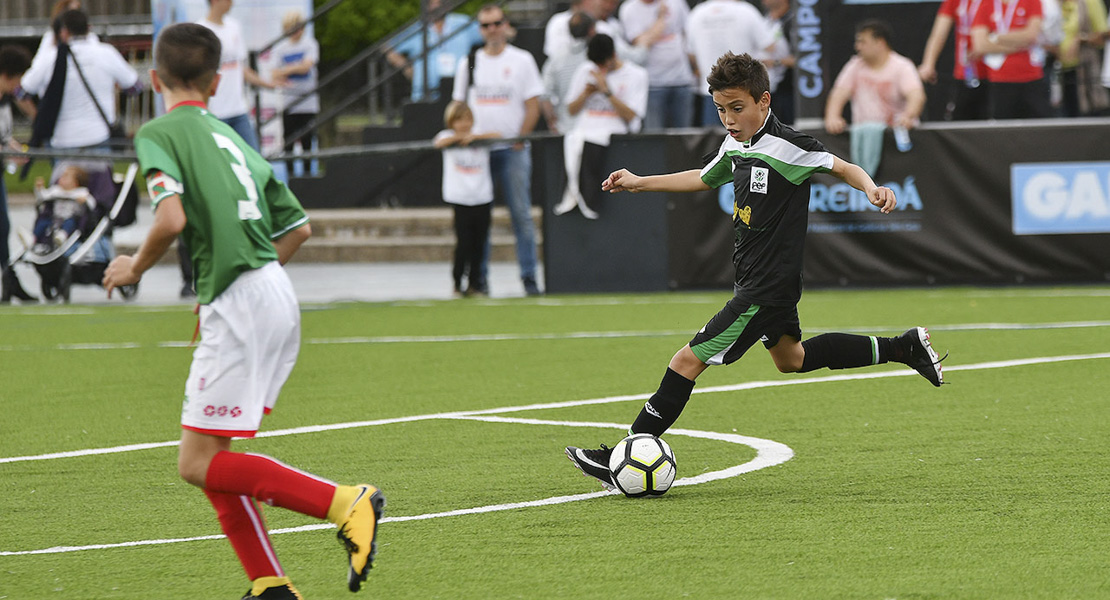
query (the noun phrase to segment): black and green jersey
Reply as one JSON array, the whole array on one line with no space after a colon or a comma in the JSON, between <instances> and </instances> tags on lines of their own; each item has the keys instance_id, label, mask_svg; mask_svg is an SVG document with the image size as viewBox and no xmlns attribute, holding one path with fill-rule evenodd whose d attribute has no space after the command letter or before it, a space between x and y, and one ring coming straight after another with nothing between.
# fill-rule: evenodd
<instances>
[{"instance_id":1,"label":"black and green jersey","mask_svg":"<svg viewBox=\"0 0 1110 600\"><path fill-rule=\"evenodd\" d=\"M702 169L700 177L708 185L715 188L730 182L734 184L735 198L733 218L736 235L733 260L735 268L735 293L738 298L750 304L765 306L785 306L795 304L800 300L804 242L807 231L810 186L809 177L815 172L827 172L833 167L833 157L817 139L784 126L770 111L764 125L747 143L727 137L717 152Z\"/></svg>"},{"instance_id":2,"label":"black and green jersey","mask_svg":"<svg viewBox=\"0 0 1110 600\"><path fill-rule=\"evenodd\" d=\"M172 180L167 187L164 181L153 201L155 208L162 199L176 193L181 197L187 222L182 234L190 250L195 272L198 302L208 304L232 283L241 272L258 268L278 258L271 241L307 223L308 219L300 203L284 184L275 179L270 165L228 126L212 115L200 103L179 104L166 114L145 124L136 135L135 145L142 173L147 176L159 170Z\"/></svg>"}]
</instances>

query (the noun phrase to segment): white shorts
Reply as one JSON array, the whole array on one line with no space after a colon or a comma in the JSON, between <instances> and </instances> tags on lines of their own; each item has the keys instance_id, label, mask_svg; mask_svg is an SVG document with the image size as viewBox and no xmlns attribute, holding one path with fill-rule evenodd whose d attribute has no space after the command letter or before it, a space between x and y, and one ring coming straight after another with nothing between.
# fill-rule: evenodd
<instances>
[{"instance_id":1,"label":"white shorts","mask_svg":"<svg viewBox=\"0 0 1110 600\"><path fill-rule=\"evenodd\" d=\"M201 341L195 351L186 385L181 427L206 434L228 437L253 437L259 428L263 415L269 413L294 366L299 351L300 312L291 282L282 267L275 261L255 270L244 272L209 304L199 307Z\"/></svg>"}]
</instances>

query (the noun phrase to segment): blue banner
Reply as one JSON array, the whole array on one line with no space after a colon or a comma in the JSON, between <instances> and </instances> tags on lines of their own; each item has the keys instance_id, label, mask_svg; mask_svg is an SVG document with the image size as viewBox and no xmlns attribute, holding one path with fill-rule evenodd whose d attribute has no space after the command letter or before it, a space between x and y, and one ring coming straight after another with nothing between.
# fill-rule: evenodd
<instances>
[{"instance_id":1,"label":"blue banner","mask_svg":"<svg viewBox=\"0 0 1110 600\"><path fill-rule=\"evenodd\" d=\"M1069 163L1020 163L1011 165L1013 233L1019 235L1097 233L1110 233L1110 162L1073 162Z\"/></svg>"}]
</instances>

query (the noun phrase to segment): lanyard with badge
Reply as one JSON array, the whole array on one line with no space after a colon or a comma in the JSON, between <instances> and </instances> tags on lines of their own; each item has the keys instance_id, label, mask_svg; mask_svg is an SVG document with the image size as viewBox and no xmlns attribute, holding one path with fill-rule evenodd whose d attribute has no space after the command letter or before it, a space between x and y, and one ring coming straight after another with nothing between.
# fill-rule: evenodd
<instances>
[{"instance_id":1,"label":"lanyard with badge","mask_svg":"<svg viewBox=\"0 0 1110 600\"><path fill-rule=\"evenodd\" d=\"M1002 0L994 0L995 15L1000 15L1001 19L997 24L996 29L996 35L1008 33L1016 12L1020 0L1012 0L1007 7L1008 11L1004 11ZM991 70L1000 70L1008 57L1008 54L998 53L984 55L983 60Z\"/></svg>"},{"instance_id":2,"label":"lanyard with badge","mask_svg":"<svg viewBox=\"0 0 1110 600\"><path fill-rule=\"evenodd\" d=\"M973 0L970 4L964 0L963 4L964 11L961 16L960 41L957 50L957 62L962 62L963 66L964 84L970 88L978 88L980 84L975 64L968 59L972 22L981 4L981 0Z\"/></svg>"}]
</instances>

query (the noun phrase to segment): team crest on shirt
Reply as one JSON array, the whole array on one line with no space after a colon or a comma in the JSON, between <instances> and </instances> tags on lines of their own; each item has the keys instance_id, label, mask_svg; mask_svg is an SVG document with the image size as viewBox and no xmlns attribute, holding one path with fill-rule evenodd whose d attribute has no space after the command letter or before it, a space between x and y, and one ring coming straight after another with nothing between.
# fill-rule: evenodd
<instances>
[{"instance_id":1,"label":"team crest on shirt","mask_svg":"<svg viewBox=\"0 0 1110 600\"><path fill-rule=\"evenodd\" d=\"M750 179L750 192L757 193L766 194L768 190L768 180L769 176L768 169L763 167L752 167Z\"/></svg>"}]
</instances>

